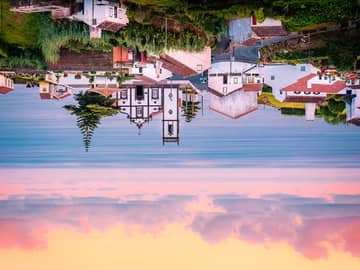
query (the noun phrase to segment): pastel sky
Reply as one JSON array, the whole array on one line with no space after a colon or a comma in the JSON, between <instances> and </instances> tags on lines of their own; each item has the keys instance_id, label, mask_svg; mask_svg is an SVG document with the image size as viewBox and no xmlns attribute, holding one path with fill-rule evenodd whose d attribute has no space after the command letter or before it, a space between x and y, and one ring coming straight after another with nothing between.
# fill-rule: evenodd
<instances>
[{"instance_id":1,"label":"pastel sky","mask_svg":"<svg viewBox=\"0 0 360 270\"><path fill-rule=\"evenodd\" d=\"M44 101L39 99L38 90L16 85L16 90L0 98L0 269L194 269L268 269L270 265L274 269L356 269L360 269L360 129L354 126L332 126L319 119L307 123L303 117L283 117L277 110L261 107L255 112L237 120L228 119L208 110L208 98L205 98L204 113L190 123L181 122L181 141L179 146L173 144L161 145L161 119L156 118L137 135L137 131L123 115L105 119L94 135L90 152L84 153L81 136L74 118L60 107L71 101Z\"/></svg>"},{"instance_id":2,"label":"pastel sky","mask_svg":"<svg viewBox=\"0 0 360 270\"><path fill-rule=\"evenodd\" d=\"M122 171L112 169L86 172L75 169L58 170L52 178L44 177L52 170L34 169L5 170L3 177L15 176L11 178L3 178L0 185L2 196L0 203L0 261L5 268L22 269L25 265L31 269L63 268L72 269L76 268L97 269L100 264L110 269L124 268L141 269L146 266L152 269L191 269L195 267L205 269L250 267L254 269L262 269L268 264L280 269L287 269L285 265L294 264L296 269L335 269L339 267L356 270L360 265L360 183L352 180L341 181L320 170L317 183L313 183L311 177L305 177L291 188L285 180L286 176L293 177L298 171L284 170L277 181L256 179L262 174L253 172L252 180L245 180L241 177L220 181L223 185L222 190L217 183L200 179L194 186L189 180L181 184L180 177L166 181L169 171L159 176L159 182L128 177L134 182L108 177ZM344 178L360 174L357 170L347 173L341 168ZM196 170L189 172L199 176L202 171ZM239 176L250 172L238 170ZM21 183L27 188L18 189ZM130 175L129 170L123 175Z\"/></svg>"}]
</instances>

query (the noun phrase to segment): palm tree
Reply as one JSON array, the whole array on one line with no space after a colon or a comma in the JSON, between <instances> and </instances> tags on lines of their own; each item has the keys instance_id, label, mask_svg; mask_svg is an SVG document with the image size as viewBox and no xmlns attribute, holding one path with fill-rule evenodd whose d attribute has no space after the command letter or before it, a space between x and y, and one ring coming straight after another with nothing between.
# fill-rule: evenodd
<instances>
[{"instance_id":1,"label":"palm tree","mask_svg":"<svg viewBox=\"0 0 360 270\"><path fill-rule=\"evenodd\" d=\"M111 107L115 100L110 97L105 97L101 95L95 93L89 92L81 92L75 95L75 99L78 103L78 106L72 105L65 105L64 108L69 111L71 115L77 115L77 125L80 129L83 136L84 147L86 152L88 152L94 131L100 123L101 118L106 117L112 116L116 115L119 111L117 108Z\"/></svg>"}]
</instances>

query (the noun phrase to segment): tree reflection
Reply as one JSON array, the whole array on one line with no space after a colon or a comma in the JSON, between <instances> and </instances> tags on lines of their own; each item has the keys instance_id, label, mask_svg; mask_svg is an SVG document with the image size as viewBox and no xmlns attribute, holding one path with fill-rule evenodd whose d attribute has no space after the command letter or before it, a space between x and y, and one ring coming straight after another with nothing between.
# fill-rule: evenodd
<instances>
[{"instance_id":1,"label":"tree reflection","mask_svg":"<svg viewBox=\"0 0 360 270\"><path fill-rule=\"evenodd\" d=\"M69 111L71 115L77 115L77 125L82 133L85 151L88 152L94 131L100 123L101 118L116 115L119 111L118 109L113 107L115 100L110 97L105 97L96 93L88 92L81 92L73 96L78 103L78 105L66 105L62 107Z\"/></svg>"}]
</instances>

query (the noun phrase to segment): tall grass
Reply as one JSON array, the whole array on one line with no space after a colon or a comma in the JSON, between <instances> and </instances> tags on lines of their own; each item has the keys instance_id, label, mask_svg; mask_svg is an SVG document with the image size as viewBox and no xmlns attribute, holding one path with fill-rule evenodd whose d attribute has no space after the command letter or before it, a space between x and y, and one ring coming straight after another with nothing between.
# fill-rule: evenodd
<instances>
[{"instance_id":1,"label":"tall grass","mask_svg":"<svg viewBox=\"0 0 360 270\"><path fill-rule=\"evenodd\" d=\"M62 21L55 21L50 18L45 14L41 19L40 25L38 45L47 63L56 63L59 58L60 49L65 47L70 49L74 48L76 50L78 46L88 46L94 48L100 48L109 47L110 45L106 36L100 39L90 39L89 29L87 25L80 23L76 22Z\"/></svg>"}]
</instances>

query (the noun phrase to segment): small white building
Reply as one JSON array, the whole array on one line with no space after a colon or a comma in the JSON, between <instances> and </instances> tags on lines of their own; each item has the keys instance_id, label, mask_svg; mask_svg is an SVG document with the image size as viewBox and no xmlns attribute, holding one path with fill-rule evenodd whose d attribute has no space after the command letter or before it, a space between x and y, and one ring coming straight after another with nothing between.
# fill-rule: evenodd
<instances>
[{"instance_id":1,"label":"small white building","mask_svg":"<svg viewBox=\"0 0 360 270\"><path fill-rule=\"evenodd\" d=\"M65 85L59 84L56 75L53 73L48 73L45 75L45 79L44 81L40 81L39 86L39 90L40 98L43 99L56 99L58 100L63 99L73 94L70 87Z\"/></svg>"},{"instance_id":2,"label":"small white building","mask_svg":"<svg viewBox=\"0 0 360 270\"><path fill-rule=\"evenodd\" d=\"M5 74L0 74L0 93L2 94L6 94L10 92L14 89L14 85L13 80L4 75Z\"/></svg>"},{"instance_id":3,"label":"small white building","mask_svg":"<svg viewBox=\"0 0 360 270\"><path fill-rule=\"evenodd\" d=\"M101 38L102 30L117 32L123 27L127 25L129 21L126 12L126 8L117 1L84 0L84 6L83 10L71 16L70 19L81 21L88 25L90 30L90 38Z\"/></svg>"}]
</instances>

